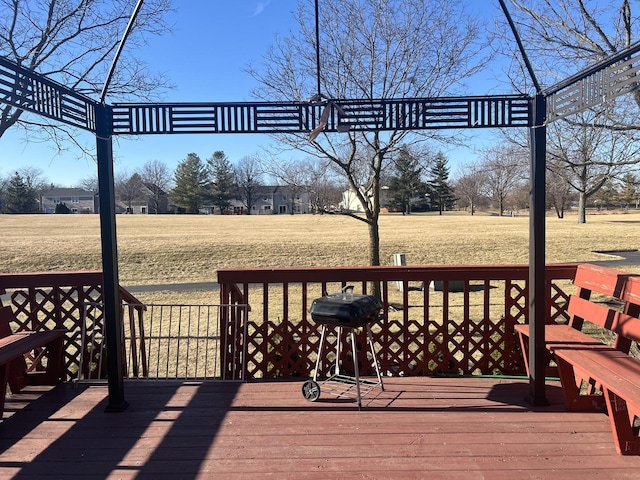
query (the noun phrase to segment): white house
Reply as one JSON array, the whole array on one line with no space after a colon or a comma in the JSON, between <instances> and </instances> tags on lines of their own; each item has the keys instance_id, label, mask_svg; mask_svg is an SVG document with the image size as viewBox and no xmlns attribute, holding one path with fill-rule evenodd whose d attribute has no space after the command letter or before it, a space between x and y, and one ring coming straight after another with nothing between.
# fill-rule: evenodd
<instances>
[{"instance_id":1,"label":"white house","mask_svg":"<svg viewBox=\"0 0 640 480\"><path fill-rule=\"evenodd\" d=\"M348 189L342 193L342 199L338 206L343 211L356 213L360 212L364 212L364 208L354 189ZM389 187L382 185L380 195L380 206L383 207L386 205L387 201ZM365 191L364 187L360 187L361 191L366 198L371 198L373 193Z\"/></svg>"}]
</instances>

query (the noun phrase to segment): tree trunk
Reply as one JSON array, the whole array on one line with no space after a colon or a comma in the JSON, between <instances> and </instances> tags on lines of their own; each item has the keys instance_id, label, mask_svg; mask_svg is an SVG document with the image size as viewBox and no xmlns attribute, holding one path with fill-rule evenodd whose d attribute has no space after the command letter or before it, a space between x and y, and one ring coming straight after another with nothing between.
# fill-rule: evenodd
<instances>
[{"instance_id":1,"label":"tree trunk","mask_svg":"<svg viewBox=\"0 0 640 480\"><path fill-rule=\"evenodd\" d=\"M380 246L379 232L378 221L378 217L371 219L368 225L370 243L369 248L370 266L380 266L380 252L379 254Z\"/></svg>"},{"instance_id":2,"label":"tree trunk","mask_svg":"<svg viewBox=\"0 0 640 480\"><path fill-rule=\"evenodd\" d=\"M380 243L379 232L378 217L376 214L375 218L371 218L368 225L370 243L369 248L370 266L380 266ZM370 282L371 290L370 295L372 295L379 299L382 299L380 282Z\"/></svg>"},{"instance_id":3,"label":"tree trunk","mask_svg":"<svg viewBox=\"0 0 640 480\"><path fill-rule=\"evenodd\" d=\"M582 224L586 223L586 197L585 192L581 191L580 193L579 191L578 213L578 224Z\"/></svg>"}]
</instances>

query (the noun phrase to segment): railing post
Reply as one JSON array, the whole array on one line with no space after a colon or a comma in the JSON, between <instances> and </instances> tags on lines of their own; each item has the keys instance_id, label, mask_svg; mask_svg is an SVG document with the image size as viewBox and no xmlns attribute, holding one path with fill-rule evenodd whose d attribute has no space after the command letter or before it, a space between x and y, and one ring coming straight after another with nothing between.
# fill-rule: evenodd
<instances>
[{"instance_id":1,"label":"railing post","mask_svg":"<svg viewBox=\"0 0 640 480\"><path fill-rule=\"evenodd\" d=\"M102 290L107 347L108 397L108 404L105 411L110 412L121 412L129 405L124 398L122 351L122 334L120 326L119 282L116 229L112 139L113 120L111 107L101 104L96 104L96 149L98 169L100 220L102 253L103 281Z\"/></svg>"}]
</instances>

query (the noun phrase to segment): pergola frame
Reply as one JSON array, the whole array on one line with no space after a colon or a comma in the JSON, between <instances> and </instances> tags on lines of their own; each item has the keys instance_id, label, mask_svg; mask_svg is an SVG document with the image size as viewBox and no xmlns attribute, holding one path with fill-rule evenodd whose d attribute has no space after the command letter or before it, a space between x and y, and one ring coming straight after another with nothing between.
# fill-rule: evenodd
<instances>
[{"instance_id":1,"label":"pergola frame","mask_svg":"<svg viewBox=\"0 0 640 480\"><path fill-rule=\"evenodd\" d=\"M530 339L530 402L535 405L546 404L545 379L545 214L546 124L574 114L638 89L637 75L640 68L640 44L635 44L618 54L534 95L470 96L435 98L359 100L355 99L325 99L315 102L181 103L116 103L112 105L97 101L0 56L0 102L95 134L98 172L103 278L103 295L107 345L109 398L106 411L121 411L127 407L123 389L122 338L118 325L119 307L118 290L119 286L112 143L113 135L252 133L278 134L307 133L318 127L321 111L330 108L325 132L356 131L502 128L528 127L531 141L530 162L531 169L529 259L529 320L532 332Z\"/></svg>"}]
</instances>

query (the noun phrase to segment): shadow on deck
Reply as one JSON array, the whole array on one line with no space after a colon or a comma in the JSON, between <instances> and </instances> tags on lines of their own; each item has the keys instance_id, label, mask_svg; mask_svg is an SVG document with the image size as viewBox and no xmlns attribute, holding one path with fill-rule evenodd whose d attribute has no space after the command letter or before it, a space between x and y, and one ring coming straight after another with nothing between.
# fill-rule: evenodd
<instances>
[{"instance_id":1,"label":"shadow on deck","mask_svg":"<svg viewBox=\"0 0 640 480\"><path fill-rule=\"evenodd\" d=\"M6 413L0 427L0 478L144 478L165 479L226 478L349 478L428 479L609 478L640 478L640 457L624 457L616 454L607 417L601 413L566 413L558 384L548 386L549 406L532 408L523 401L529 384L520 378L413 378L387 378L384 392L376 389L364 398L361 412L352 400L338 400L326 391L316 403L307 402L301 395L302 381L234 382L125 381L126 395L131 407L121 413L104 413L108 391L104 385L60 385L51 390L32 387L23 394L8 397Z\"/></svg>"}]
</instances>

